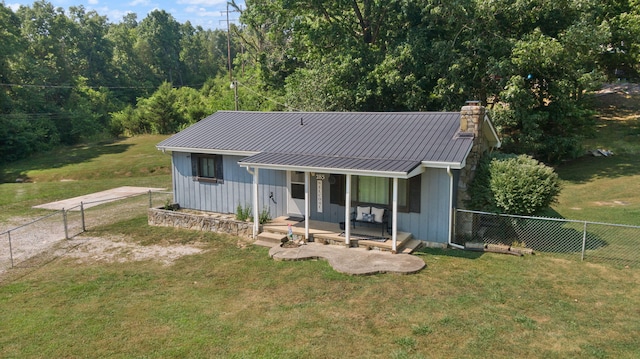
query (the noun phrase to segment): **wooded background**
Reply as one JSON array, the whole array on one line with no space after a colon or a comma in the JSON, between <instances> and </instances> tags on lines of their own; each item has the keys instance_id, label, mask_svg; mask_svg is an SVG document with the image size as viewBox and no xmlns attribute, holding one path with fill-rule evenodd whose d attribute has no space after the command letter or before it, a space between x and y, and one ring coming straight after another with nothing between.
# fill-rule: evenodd
<instances>
[{"instance_id":1,"label":"wooded background","mask_svg":"<svg viewBox=\"0 0 640 359\"><path fill-rule=\"evenodd\" d=\"M0 163L13 161L59 145L68 145L107 137L145 133L173 133L218 110L233 110L237 101L240 110L325 111L422 111L459 110L466 100L480 100L487 105L502 136L505 152L527 153L549 164L582 154L582 139L595 131L588 94L606 81L637 80L640 67L640 0L446 0L247 0L245 9L231 4L241 14L238 22L230 25L228 49L227 29L207 29L179 23L165 10L155 10L140 21L135 13L114 21L79 6L62 9L42 0L14 11L0 2Z\"/></svg>"}]
</instances>

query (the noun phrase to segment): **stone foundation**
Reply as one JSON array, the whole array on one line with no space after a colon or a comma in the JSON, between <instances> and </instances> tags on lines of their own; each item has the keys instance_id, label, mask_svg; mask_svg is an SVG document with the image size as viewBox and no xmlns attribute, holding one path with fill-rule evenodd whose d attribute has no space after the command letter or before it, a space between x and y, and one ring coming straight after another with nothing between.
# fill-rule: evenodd
<instances>
[{"instance_id":1,"label":"stone foundation","mask_svg":"<svg viewBox=\"0 0 640 359\"><path fill-rule=\"evenodd\" d=\"M253 222L244 222L236 220L234 215L227 215L223 214L202 212L183 210L174 211L157 208L148 208L148 224L154 226L161 226L203 231L221 233L252 239L253 237Z\"/></svg>"}]
</instances>

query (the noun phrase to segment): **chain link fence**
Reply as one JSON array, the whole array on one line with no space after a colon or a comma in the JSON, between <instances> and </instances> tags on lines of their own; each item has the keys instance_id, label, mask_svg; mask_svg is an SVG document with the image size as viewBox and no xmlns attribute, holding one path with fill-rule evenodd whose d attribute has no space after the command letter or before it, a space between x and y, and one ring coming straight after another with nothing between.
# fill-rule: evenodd
<instances>
[{"instance_id":1,"label":"chain link fence","mask_svg":"<svg viewBox=\"0 0 640 359\"><path fill-rule=\"evenodd\" d=\"M623 266L640 264L640 226L623 225L563 219L534 217L499 214L465 210L456 210L454 242L459 245L468 246L472 243L480 243L484 245L502 245L517 248L528 248L538 252L542 252L577 260L585 260L590 262L609 263Z\"/></svg>"},{"instance_id":2,"label":"chain link fence","mask_svg":"<svg viewBox=\"0 0 640 359\"><path fill-rule=\"evenodd\" d=\"M0 272L9 268L34 266L41 262L33 259L56 251L64 240L73 238L92 228L133 218L146 214L147 208L154 207L163 207L172 203L173 197L172 192L150 191L145 194L121 197L104 201L84 202L77 206L71 208L56 211L23 224L0 232Z\"/></svg>"}]
</instances>

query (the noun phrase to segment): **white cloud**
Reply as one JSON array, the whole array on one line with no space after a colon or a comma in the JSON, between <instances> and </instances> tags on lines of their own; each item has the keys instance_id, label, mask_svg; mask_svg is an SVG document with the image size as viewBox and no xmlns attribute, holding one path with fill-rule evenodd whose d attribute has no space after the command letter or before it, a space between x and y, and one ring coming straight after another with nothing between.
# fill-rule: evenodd
<instances>
[{"instance_id":1,"label":"white cloud","mask_svg":"<svg viewBox=\"0 0 640 359\"><path fill-rule=\"evenodd\" d=\"M100 2L97 0L88 0L88 4L92 5L96 5Z\"/></svg>"},{"instance_id":2,"label":"white cloud","mask_svg":"<svg viewBox=\"0 0 640 359\"><path fill-rule=\"evenodd\" d=\"M12 3L14 4L6 4L6 6L10 8L13 12L16 12L18 10L21 5L22 4L16 3Z\"/></svg>"},{"instance_id":3,"label":"white cloud","mask_svg":"<svg viewBox=\"0 0 640 359\"><path fill-rule=\"evenodd\" d=\"M151 4L151 1L149 0L134 0L127 5L132 6L146 6Z\"/></svg>"},{"instance_id":4,"label":"white cloud","mask_svg":"<svg viewBox=\"0 0 640 359\"><path fill-rule=\"evenodd\" d=\"M108 8L110 7L105 6L104 7L100 7L95 9L99 14L103 16L107 16L110 22L116 23L120 23L125 15L129 13L133 13L134 12L129 10L113 9Z\"/></svg>"},{"instance_id":5,"label":"white cloud","mask_svg":"<svg viewBox=\"0 0 640 359\"><path fill-rule=\"evenodd\" d=\"M221 17L220 11L212 11L206 12L208 11L203 11L196 14L200 17L213 17L217 18Z\"/></svg>"}]
</instances>

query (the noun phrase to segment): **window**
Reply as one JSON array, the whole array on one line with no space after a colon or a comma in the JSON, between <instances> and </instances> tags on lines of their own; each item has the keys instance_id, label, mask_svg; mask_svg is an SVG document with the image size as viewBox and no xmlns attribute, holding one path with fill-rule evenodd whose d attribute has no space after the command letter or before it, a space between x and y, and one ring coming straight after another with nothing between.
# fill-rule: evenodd
<instances>
[{"instance_id":1,"label":"window","mask_svg":"<svg viewBox=\"0 0 640 359\"><path fill-rule=\"evenodd\" d=\"M390 178L378 177L359 176L357 183L357 197L359 202L374 204L390 205Z\"/></svg>"},{"instance_id":2,"label":"window","mask_svg":"<svg viewBox=\"0 0 640 359\"><path fill-rule=\"evenodd\" d=\"M381 177L353 176L352 198L353 206L360 203L373 204L377 204L385 206L390 206L392 202L393 190L393 180L388 178ZM398 179L398 210L401 212L407 212L420 213L421 201L421 174L408 179ZM330 203L345 206L346 176L339 174L333 174L329 176L330 190Z\"/></svg>"},{"instance_id":3,"label":"window","mask_svg":"<svg viewBox=\"0 0 640 359\"><path fill-rule=\"evenodd\" d=\"M303 172L293 171L295 172L291 172L291 197L296 199L300 199L305 200L305 173Z\"/></svg>"},{"instance_id":4,"label":"window","mask_svg":"<svg viewBox=\"0 0 640 359\"><path fill-rule=\"evenodd\" d=\"M217 183L223 183L223 163L221 155L191 154L192 170L192 175L194 180Z\"/></svg>"}]
</instances>

